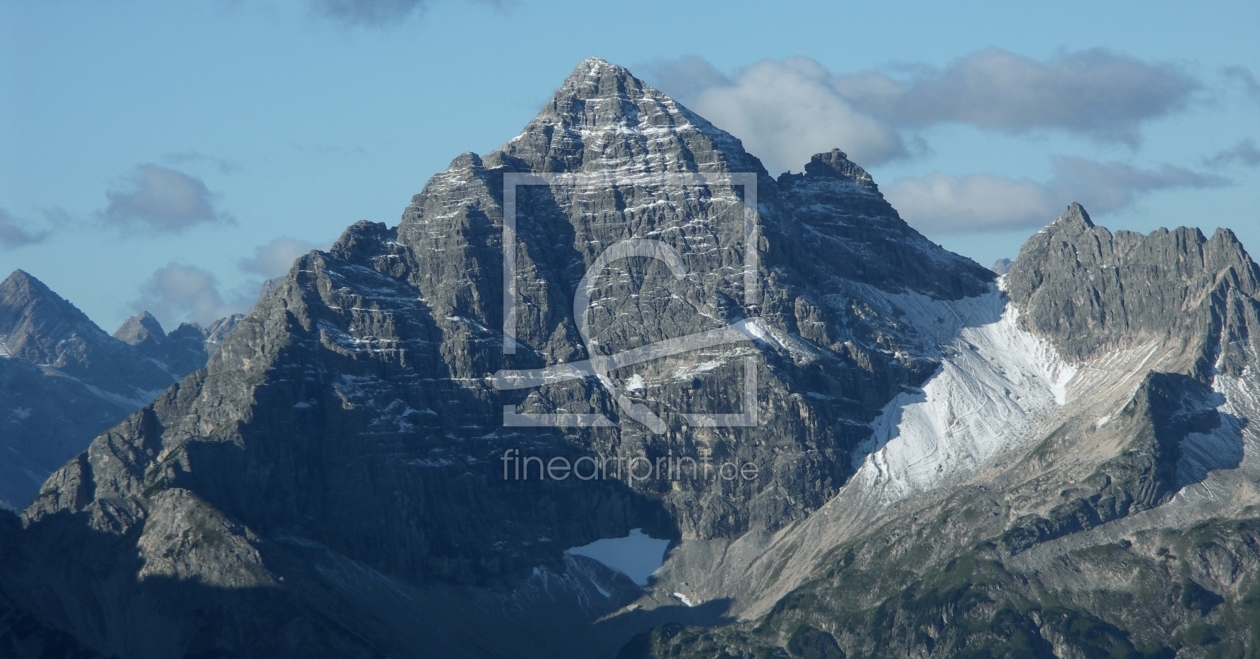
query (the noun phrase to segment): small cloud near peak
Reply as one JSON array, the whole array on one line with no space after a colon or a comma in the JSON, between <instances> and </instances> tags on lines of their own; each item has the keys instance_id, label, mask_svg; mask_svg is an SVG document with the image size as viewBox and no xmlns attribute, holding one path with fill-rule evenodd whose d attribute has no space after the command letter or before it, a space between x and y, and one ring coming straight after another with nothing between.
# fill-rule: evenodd
<instances>
[{"instance_id":1,"label":"small cloud near peak","mask_svg":"<svg viewBox=\"0 0 1260 659\"><path fill-rule=\"evenodd\" d=\"M200 224L229 224L234 222L232 217L216 207L215 196L201 179L170 168L154 164L143 164L136 167L120 186L106 192L108 205L99 215L108 224L126 230L146 230L162 233L179 233Z\"/></svg>"}]
</instances>

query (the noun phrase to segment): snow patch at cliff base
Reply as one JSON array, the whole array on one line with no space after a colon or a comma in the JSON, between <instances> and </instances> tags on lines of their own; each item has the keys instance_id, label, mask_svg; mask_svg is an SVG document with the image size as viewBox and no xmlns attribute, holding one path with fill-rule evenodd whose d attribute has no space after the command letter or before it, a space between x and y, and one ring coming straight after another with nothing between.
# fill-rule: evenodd
<instances>
[{"instance_id":1,"label":"snow patch at cliff base","mask_svg":"<svg viewBox=\"0 0 1260 659\"><path fill-rule=\"evenodd\" d=\"M1005 295L996 290L987 295L951 302L934 301L934 306L960 306L959 310L917 308L906 316L936 320L943 317L964 318L998 318L993 322L960 327L954 337L943 343L944 353L940 369L920 391L900 393L872 423L872 435L853 456L858 472L852 480L887 504L914 493L929 490L948 478L972 473L986 460L1007 449L1035 439L1042 420L1066 403L1067 385L1078 370L1061 359L1053 346L1018 327L1018 310L1007 304Z\"/></svg>"},{"instance_id":2,"label":"snow patch at cliff base","mask_svg":"<svg viewBox=\"0 0 1260 659\"><path fill-rule=\"evenodd\" d=\"M652 538L637 528L631 530L628 536L623 538L601 539L586 545L567 549L566 554L585 556L627 576L637 585L646 586L649 578L664 563L664 556L669 540Z\"/></svg>"},{"instance_id":3,"label":"snow patch at cliff base","mask_svg":"<svg viewBox=\"0 0 1260 659\"><path fill-rule=\"evenodd\" d=\"M1212 390L1220 396L1219 405L1215 408L1220 416L1220 425L1210 431L1190 433L1179 442L1182 454L1177 464L1177 483L1182 486L1204 481L1210 471L1236 468L1243 462L1248 443L1254 443L1256 433L1252 423L1247 420L1257 418L1260 411L1260 395L1257 391L1256 380L1253 368L1249 365L1239 378L1220 373L1214 377Z\"/></svg>"}]
</instances>

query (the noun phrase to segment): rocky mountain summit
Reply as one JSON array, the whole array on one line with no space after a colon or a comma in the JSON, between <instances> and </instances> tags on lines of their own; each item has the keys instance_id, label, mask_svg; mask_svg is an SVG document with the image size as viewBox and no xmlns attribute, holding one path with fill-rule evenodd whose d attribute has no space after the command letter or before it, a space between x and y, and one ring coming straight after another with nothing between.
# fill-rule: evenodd
<instances>
[{"instance_id":1,"label":"rocky mountain summit","mask_svg":"<svg viewBox=\"0 0 1260 659\"><path fill-rule=\"evenodd\" d=\"M182 323L168 335L161 326L157 319L146 311L142 312L126 320L112 336L138 350L146 359L156 363L171 374L177 374L176 379L203 367L210 356L217 349L218 345L243 317L243 314L234 314L217 320L204 328L196 323Z\"/></svg>"},{"instance_id":2,"label":"rocky mountain summit","mask_svg":"<svg viewBox=\"0 0 1260 659\"><path fill-rule=\"evenodd\" d=\"M29 504L48 475L86 447L94 437L145 405L169 385L205 364L206 359L239 318L226 318L205 331L194 324L181 325L168 339L157 320L146 312L127 321L114 337L109 336L78 309L30 275L18 269L0 284L0 430L0 505L17 511Z\"/></svg>"},{"instance_id":3,"label":"rocky mountain summit","mask_svg":"<svg viewBox=\"0 0 1260 659\"><path fill-rule=\"evenodd\" d=\"M1260 271L1231 231L1219 228L1209 240L1197 229L1162 230L1148 236L1126 231L1114 234L1094 225L1083 208L1074 203L1063 216L1027 242L1006 280L1012 301L1024 311L1024 324L1035 332L1053 340L1064 354L1077 360L1149 341L1185 340L1185 353L1200 360L1188 368L1199 378L1209 378L1218 370L1237 376L1247 365L1255 347L1247 331L1256 324L1254 301L1260 290Z\"/></svg>"},{"instance_id":4,"label":"rocky mountain summit","mask_svg":"<svg viewBox=\"0 0 1260 659\"><path fill-rule=\"evenodd\" d=\"M868 174L838 149L814 156L801 173L771 177L737 140L614 64L585 60L523 132L489 155L461 154L414 197L397 226L357 222L328 250L301 257L224 339L205 365L105 432L49 478L20 519L0 520L0 646L32 656L53 647L108 656L590 656L954 656L960 654L1082 656L1245 646L1257 586L1255 442L1256 266L1228 233L1108 234L1076 206L1032 239L1004 277L931 243L900 219ZM645 537L669 539L668 557L645 586L590 546ZM143 314L125 323L114 340L169 369L188 344Z\"/></svg>"}]
</instances>

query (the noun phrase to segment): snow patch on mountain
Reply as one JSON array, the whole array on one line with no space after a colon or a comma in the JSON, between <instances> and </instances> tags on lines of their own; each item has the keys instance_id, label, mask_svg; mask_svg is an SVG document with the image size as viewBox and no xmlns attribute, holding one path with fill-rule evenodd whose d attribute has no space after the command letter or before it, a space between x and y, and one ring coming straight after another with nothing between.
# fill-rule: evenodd
<instances>
[{"instance_id":1,"label":"snow patch on mountain","mask_svg":"<svg viewBox=\"0 0 1260 659\"><path fill-rule=\"evenodd\" d=\"M667 539L654 539L636 528L631 530L628 536L623 538L601 539L585 545L568 549L565 553L588 557L630 578L637 585L646 586L649 578L664 563L664 555L669 543Z\"/></svg>"},{"instance_id":2,"label":"snow patch on mountain","mask_svg":"<svg viewBox=\"0 0 1260 659\"><path fill-rule=\"evenodd\" d=\"M1260 411L1260 394L1255 383L1254 370L1249 366L1239 378L1220 373L1213 379L1213 390L1221 396L1221 404L1216 408L1221 418L1221 424L1209 432L1189 434L1180 441L1182 455L1177 464L1177 483L1182 484L1203 482L1209 471L1235 468L1244 460L1244 450L1249 438L1254 446L1256 436L1249 419L1255 419Z\"/></svg>"},{"instance_id":3,"label":"snow patch on mountain","mask_svg":"<svg viewBox=\"0 0 1260 659\"><path fill-rule=\"evenodd\" d=\"M858 471L852 482L886 504L932 488L947 479L972 473L986 460L1010 448L1035 439L1043 421L1067 402L1067 386L1078 370L1065 362L1051 345L1018 327L1018 311L1000 290L985 295L949 302L914 295L890 296L890 301L901 309L904 320L917 328L926 341L938 341L943 358L940 369L921 390L901 392L872 423L872 436L856 452L853 460ZM988 318L997 318L991 322L973 323Z\"/></svg>"}]
</instances>

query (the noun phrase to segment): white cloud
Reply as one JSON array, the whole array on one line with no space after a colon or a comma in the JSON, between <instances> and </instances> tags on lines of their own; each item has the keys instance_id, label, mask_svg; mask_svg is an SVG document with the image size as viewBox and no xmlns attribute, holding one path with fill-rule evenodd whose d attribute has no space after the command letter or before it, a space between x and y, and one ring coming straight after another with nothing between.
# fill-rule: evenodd
<instances>
[{"instance_id":1,"label":"white cloud","mask_svg":"<svg viewBox=\"0 0 1260 659\"><path fill-rule=\"evenodd\" d=\"M677 100L688 103L703 91L712 87L727 86L734 84L731 80L702 57L691 55L675 59L659 61L641 66L655 86Z\"/></svg>"},{"instance_id":2,"label":"white cloud","mask_svg":"<svg viewBox=\"0 0 1260 659\"><path fill-rule=\"evenodd\" d=\"M225 300L214 275L208 271L192 266L173 262L155 272L141 287L141 298L132 304L135 311L146 310L158 317L164 326L172 327L182 321L190 320L205 325L230 314L244 312L250 304L243 300Z\"/></svg>"},{"instance_id":3,"label":"white cloud","mask_svg":"<svg viewBox=\"0 0 1260 659\"><path fill-rule=\"evenodd\" d=\"M711 67L707 70L693 57L678 63L657 67L663 84L680 89L683 102L715 125L739 137L748 151L761 158L772 172L799 170L814 154L839 146L857 162L869 166L907 155L908 150L896 130L871 116L854 110L848 102L835 91L831 74L815 61L807 58L793 58L779 62L767 60L745 69L733 80L715 77Z\"/></svg>"},{"instance_id":4,"label":"white cloud","mask_svg":"<svg viewBox=\"0 0 1260 659\"><path fill-rule=\"evenodd\" d=\"M323 250L329 248L328 243L323 245L289 237L281 237L255 248L253 256L240 260L238 264L241 270L267 278L271 278L281 276L287 273L296 259L314 250Z\"/></svg>"},{"instance_id":5,"label":"white cloud","mask_svg":"<svg viewBox=\"0 0 1260 659\"><path fill-rule=\"evenodd\" d=\"M1054 160L1056 176L1048 185L1061 198L1071 196L1096 214L1103 214L1129 206L1143 193L1170 188L1202 188L1226 185L1229 181L1223 177L1202 173L1165 163L1154 169L1145 169L1118 162L1101 162L1075 157L1059 157Z\"/></svg>"},{"instance_id":6,"label":"white cloud","mask_svg":"<svg viewBox=\"0 0 1260 659\"><path fill-rule=\"evenodd\" d=\"M232 223L232 218L215 207L214 196L200 179L166 167L152 164L144 164L136 167L122 188L107 191L108 205L100 215L106 222L121 227L133 229L141 228L162 233L178 233L198 224L209 223Z\"/></svg>"},{"instance_id":7,"label":"white cloud","mask_svg":"<svg viewBox=\"0 0 1260 659\"><path fill-rule=\"evenodd\" d=\"M1072 201L1079 202L1096 216L1130 206L1141 194L1161 189L1210 187L1227 183L1227 179L1167 164L1149 170L1118 162L1100 162L1079 158L1059 157L1054 160L1056 175L1046 183L986 174L974 174L958 177L935 172L921 178L899 178L883 188L884 195L912 226L926 233L938 233L1042 226L1052 220Z\"/></svg>"},{"instance_id":8,"label":"white cloud","mask_svg":"<svg viewBox=\"0 0 1260 659\"><path fill-rule=\"evenodd\" d=\"M32 222L14 216L4 209L0 207L0 248L14 249L22 246L41 242L47 238L50 233L47 229L35 228Z\"/></svg>"},{"instance_id":9,"label":"white cloud","mask_svg":"<svg viewBox=\"0 0 1260 659\"><path fill-rule=\"evenodd\" d=\"M921 178L900 178L882 189L886 197L912 227L924 232L942 232L1028 226L1046 222L1048 217L1059 205L1047 187L1028 179L1014 179L988 174L974 174L958 177L935 172Z\"/></svg>"},{"instance_id":10,"label":"white cloud","mask_svg":"<svg viewBox=\"0 0 1260 659\"><path fill-rule=\"evenodd\" d=\"M203 325L233 313L244 313L256 302L260 286L265 289L267 282L286 274L296 259L315 249L326 249L328 244L320 244L289 237L281 237L255 248L253 255L237 262L238 269L256 276L231 289L224 290L213 272L194 266L172 262L154 272L141 286L140 297L130 305L133 311L146 310L158 317L165 326L172 326L185 321L194 321Z\"/></svg>"},{"instance_id":11,"label":"white cloud","mask_svg":"<svg viewBox=\"0 0 1260 659\"><path fill-rule=\"evenodd\" d=\"M875 72L836 77L835 88L858 109L886 119L902 127L916 127L954 121L986 129L1017 134L1040 129L1058 129L1100 140L1137 144L1141 123L1183 108L1202 83L1178 67L1167 63L1151 63L1099 49L1069 52L1043 62L998 49L990 49L959 58L944 68L923 70L903 81Z\"/></svg>"},{"instance_id":12,"label":"white cloud","mask_svg":"<svg viewBox=\"0 0 1260 659\"><path fill-rule=\"evenodd\" d=\"M839 147L867 168L910 154L918 130L940 123L965 123L982 129L1018 134L1041 130L1060 130L1097 140L1137 145L1142 123L1184 108L1202 83L1175 65L1147 62L1099 49L1071 52L1041 62L995 48L965 56L942 68L919 67L901 78L871 71L836 76L814 60L802 57L757 62L730 79L700 57L687 57L646 67L659 87L744 142L749 151L765 160L772 171L801 167L814 154Z\"/></svg>"}]
</instances>

